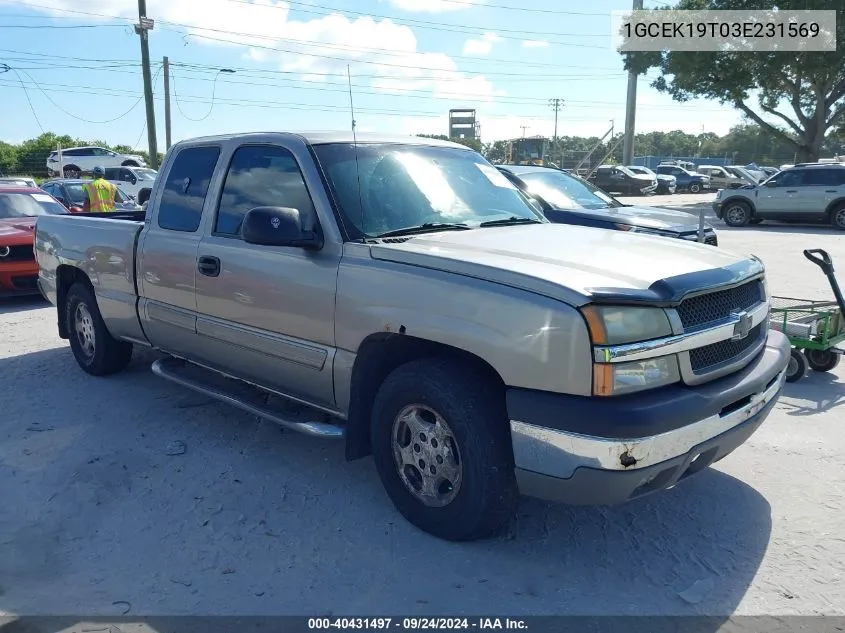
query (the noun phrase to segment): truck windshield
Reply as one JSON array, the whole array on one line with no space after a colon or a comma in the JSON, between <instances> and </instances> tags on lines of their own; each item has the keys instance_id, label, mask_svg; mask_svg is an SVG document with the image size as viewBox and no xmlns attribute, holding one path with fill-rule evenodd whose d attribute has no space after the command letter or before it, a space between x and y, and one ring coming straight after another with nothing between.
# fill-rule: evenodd
<instances>
[{"instance_id":1,"label":"truck windshield","mask_svg":"<svg viewBox=\"0 0 845 633\"><path fill-rule=\"evenodd\" d=\"M558 171L544 171L538 172L516 173L525 183L529 192L541 198L554 208L563 209L603 209L623 206L619 202L595 187L582 180Z\"/></svg>"},{"instance_id":2,"label":"truck windshield","mask_svg":"<svg viewBox=\"0 0 845 633\"><path fill-rule=\"evenodd\" d=\"M475 228L485 223L506 220L545 222L523 194L495 168L474 152L455 148L397 144L357 144L341 143L313 146L342 216L343 224L351 239L375 237L413 227L426 227L433 232L457 225Z\"/></svg>"},{"instance_id":3,"label":"truck windshield","mask_svg":"<svg viewBox=\"0 0 845 633\"><path fill-rule=\"evenodd\" d=\"M31 217L54 214L66 214L65 208L48 194L21 192L10 193L6 192L0 192L0 219L12 219L22 217Z\"/></svg>"}]
</instances>

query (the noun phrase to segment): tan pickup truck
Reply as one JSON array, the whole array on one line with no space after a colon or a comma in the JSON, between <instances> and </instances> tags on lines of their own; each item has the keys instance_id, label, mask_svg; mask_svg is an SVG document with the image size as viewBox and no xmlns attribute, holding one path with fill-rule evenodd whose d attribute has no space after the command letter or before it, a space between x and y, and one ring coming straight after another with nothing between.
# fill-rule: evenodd
<instances>
[{"instance_id":1,"label":"tan pickup truck","mask_svg":"<svg viewBox=\"0 0 845 633\"><path fill-rule=\"evenodd\" d=\"M770 412L781 391L790 350L785 336L768 328L769 303L762 263L709 246L615 231L549 224L511 183L479 155L459 145L426 139L271 133L207 137L179 143L168 152L145 213L104 216L43 216L37 221L36 246L41 291L58 309L58 328L83 370L96 376L119 372L129 363L134 346L153 347L167 355L153 364L155 374L296 430L345 442L348 460L372 454L386 491L398 510L417 527L445 539L465 540L487 536L510 518L520 493L571 504L615 504L669 487L729 454L748 438Z\"/></svg>"}]
</instances>

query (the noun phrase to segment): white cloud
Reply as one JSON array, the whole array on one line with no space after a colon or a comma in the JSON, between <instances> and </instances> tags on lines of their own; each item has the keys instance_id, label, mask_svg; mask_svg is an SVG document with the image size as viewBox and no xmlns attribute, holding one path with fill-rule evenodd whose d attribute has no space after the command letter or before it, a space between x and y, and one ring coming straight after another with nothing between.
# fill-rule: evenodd
<instances>
[{"instance_id":1,"label":"white cloud","mask_svg":"<svg viewBox=\"0 0 845 633\"><path fill-rule=\"evenodd\" d=\"M190 46L217 46L246 49L243 54L254 63L271 64L282 70L300 73L302 79L325 78L326 73L345 74L347 63L352 65L352 74L378 76L355 82L360 85L368 82L375 89L401 94L403 90L429 90L434 94L461 92L464 98L489 101L499 94L486 77L459 72L456 62L445 53L419 51L417 40L412 29L388 19L377 20L371 17L362 17L352 20L338 13L302 21L290 19L290 6L282 0L254 0L248 4L226 0L204 0L202 12L197 10L197 0L147 0L148 14L157 20L153 36L167 28L176 28L193 34L185 40ZM137 20L137 0L86 0L85 11ZM39 0L38 4L57 10L78 8L78 0ZM490 49L501 37L488 32L478 40ZM433 6L445 5L468 6L436 0L419 0ZM22 3L11 0L0 0L0 5L14 5L19 8ZM395 3L414 5L418 0L389 0ZM164 23L191 24L189 29Z\"/></svg>"},{"instance_id":2,"label":"white cloud","mask_svg":"<svg viewBox=\"0 0 845 633\"><path fill-rule=\"evenodd\" d=\"M463 49L463 55L469 55L486 56L491 52L494 44L495 43L503 39L495 33L487 32L479 39L470 39L465 42Z\"/></svg>"},{"instance_id":3,"label":"white cloud","mask_svg":"<svg viewBox=\"0 0 845 633\"><path fill-rule=\"evenodd\" d=\"M526 48L545 48L549 46L549 42L544 40L522 40L522 46Z\"/></svg>"},{"instance_id":4,"label":"white cloud","mask_svg":"<svg viewBox=\"0 0 845 633\"><path fill-rule=\"evenodd\" d=\"M473 6L482 4L482 0L460 0L456 1L452 0L387 0L391 5L399 9L410 12L427 13L440 13L457 11L469 9Z\"/></svg>"}]
</instances>

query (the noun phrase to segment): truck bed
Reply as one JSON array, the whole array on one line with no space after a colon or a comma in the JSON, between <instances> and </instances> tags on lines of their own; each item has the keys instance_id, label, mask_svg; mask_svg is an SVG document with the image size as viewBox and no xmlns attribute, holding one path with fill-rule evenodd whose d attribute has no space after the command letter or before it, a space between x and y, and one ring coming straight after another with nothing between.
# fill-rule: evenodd
<instances>
[{"instance_id":1,"label":"truck bed","mask_svg":"<svg viewBox=\"0 0 845 633\"><path fill-rule=\"evenodd\" d=\"M35 251L40 270L39 283L42 294L52 303L57 304L57 279L64 274L74 274L73 268L77 268L87 276L94 288L100 310L114 336L126 336L140 340L144 339L137 316L137 297L135 249L144 221L144 212L118 212L107 214L41 215L36 222Z\"/></svg>"}]
</instances>

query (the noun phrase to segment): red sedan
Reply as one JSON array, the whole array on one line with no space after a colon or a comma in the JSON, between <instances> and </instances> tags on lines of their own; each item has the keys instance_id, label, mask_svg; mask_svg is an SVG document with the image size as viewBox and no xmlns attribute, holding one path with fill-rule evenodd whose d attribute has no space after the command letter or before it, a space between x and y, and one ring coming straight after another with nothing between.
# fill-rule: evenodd
<instances>
[{"instance_id":1,"label":"red sedan","mask_svg":"<svg viewBox=\"0 0 845 633\"><path fill-rule=\"evenodd\" d=\"M33 246L35 222L38 216L50 214L67 214L66 209L54 198L39 188L0 186L0 297L39 294L37 282L38 274L38 266L35 260Z\"/></svg>"}]
</instances>

